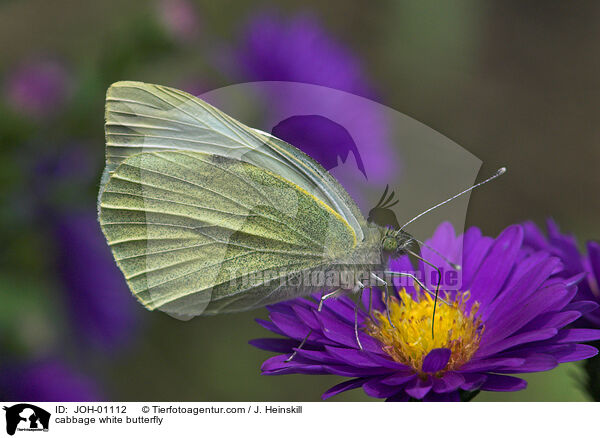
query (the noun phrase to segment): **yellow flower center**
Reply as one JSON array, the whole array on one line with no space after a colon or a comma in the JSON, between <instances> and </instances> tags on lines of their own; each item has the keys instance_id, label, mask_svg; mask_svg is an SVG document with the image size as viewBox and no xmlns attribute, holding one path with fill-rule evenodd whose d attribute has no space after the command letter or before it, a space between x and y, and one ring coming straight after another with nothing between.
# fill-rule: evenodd
<instances>
[{"instance_id":1,"label":"yellow flower center","mask_svg":"<svg viewBox=\"0 0 600 438\"><path fill-rule=\"evenodd\" d=\"M383 312L373 311L373 321L368 320L366 329L367 333L381 342L386 353L396 361L410 366L421 374L423 360L432 349L447 348L452 351L448 364L441 372L457 369L470 360L478 348L483 329L480 318L475 317L480 304L476 301L467 315L465 305L469 298L469 293L457 293L455 300L444 299L448 304L438 300L435 316L434 332L432 337L432 320L434 300L428 293L423 295L418 292L414 300L404 289L399 292L400 301L395 298L391 298L389 309ZM393 324L389 322L387 312Z\"/></svg>"}]
</instances>

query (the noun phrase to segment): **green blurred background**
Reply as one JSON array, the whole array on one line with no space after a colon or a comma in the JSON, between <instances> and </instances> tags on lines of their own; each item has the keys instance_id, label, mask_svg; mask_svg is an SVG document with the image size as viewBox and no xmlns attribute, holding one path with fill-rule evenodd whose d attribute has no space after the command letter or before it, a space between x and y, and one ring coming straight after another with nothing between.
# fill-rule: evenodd
<instances>
[{"instance_id":1,"label":"green blurred background","mask_svg":"<svg viewBox=\"0 0 600 438\"><path fill-rule=\"evenodd\" d=\"M306 15L359 66L361 79L376 91L377 100L438 130L483 160L482 176L505 164L510 172L504 179L472 195L466 222L493 236L509 224L529 219L540 223L553 216L565 231L574 232L580 241L598 237L600 140L600 82L600 2L516 1L341 1L205 1L156 1L6 0L0 3L0 76L3 96L0 105L0 192L3 206L0 212L0 373L1 398L28 397L36 375L43 381L54 380L59 389L74 381L73 393L109 400L239 401L244 400L319 400L323 391L343 378L328 376L260 376L260 365L269 355L246 344L249 339L268 335L253 319L266 316L266 310L180 322L161 313L148 313L125 295L120 277L111 282L93 264L105 262L103 242L85 240L99 231L80 217L92 217L103 157L103 110L105 89L116 80L131 79L170 85L199 93L244 80L257 79L257 75L236 66L235 61L254 16L264 10L286 21ZM481 394L476 400L547 401L586 400L579 386L579 366L567 365L550 372L525 376L530 384L526 392ZM39 91L49 95L35 107L29 109L17 89L22 76L39 65L54 79L60 93L53 95L43 84ZM87 281L109 287L117 283L118 296L110 293L90 301L74 295ZM71 219L83 230L77 236L91 254L83 257L73 243ZM333 399L339 401L371 401L357 389ZM85 278L88 269L101 280Z\"/></svg>"}]
</instances>

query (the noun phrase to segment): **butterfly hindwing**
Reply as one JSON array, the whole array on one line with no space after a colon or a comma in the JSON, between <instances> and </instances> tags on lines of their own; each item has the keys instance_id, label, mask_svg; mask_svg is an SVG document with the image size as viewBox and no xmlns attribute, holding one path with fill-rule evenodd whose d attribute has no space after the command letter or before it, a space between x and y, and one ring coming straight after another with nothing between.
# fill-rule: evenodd
<instances>
[{"instance_id":1,"label":"butterfly hindwing","mask_svg":"<svg viewBox=\"0 0 600 438\"><path fill-rule=\"evenodd\" d=\"M162 150L151 152L139 152L124 159L110 172L99 199L99 220L112 252L134 295L149 309L159 309L182 316L245 310L296 296L313 291L305 288L290 289L279 287L283 276L313 269L349 253L357 244L356 235L344 218L321 200L279 175L241 160L189 150Z\"/></svg>"}]
</instances>

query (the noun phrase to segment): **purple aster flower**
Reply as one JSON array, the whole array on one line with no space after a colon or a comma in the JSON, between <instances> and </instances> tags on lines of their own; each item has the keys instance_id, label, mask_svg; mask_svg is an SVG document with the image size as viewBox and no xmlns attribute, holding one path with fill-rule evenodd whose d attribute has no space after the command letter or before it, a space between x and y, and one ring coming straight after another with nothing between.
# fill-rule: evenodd
<instances>
[{"instance_id":1,"label":"purple aster flower","mask_svg":"<svg viewBox=\"0 0 600 438\"><path fill-rule=\"evenodd\" d=\"M382 183L388 182L392 171L398 171L396 153L390 145L386 118L381 109L355 98L351 100L342 93L328 93L326 88L317 87L311 88L294 86L295 83L313 84L353 94L371 99L375 98L374 88L363 69L358 57L326 31L313 15L297 15L288 19L272 12L260 12L249 19L242 36L242 42L233 53L235 76L244 81L280 81L289 83L284 91L285 99L281 99L282 88L266 87L264 92L268 101L267 123L274 127L273 134L311 154L318 151L318 156L313 157L329 170L339 165L338 157L344 164L350 152L353 156L360 174L354 177Z\"/></svg>"},{"instance_id":2,"label":"purple aster flower","mask_svg":"<svg viewBox=\"0 0 600 438\"><path fill-rule=\"evenodd\" d=\"M68 93L68 76L66 70L62 64L54 60L40 60L22 65L10 73L5 85L5 94L10 105L17 111L32 117L38 118L47 116L56 111L64 102Z\"/></svg>"},{"instance_id":3,"label":"purple aster flower","mask_svg":"<svg viewBox=\"0 0 600 438\"><path fill-rule=\"evenodd\" d=\"M587 254L583 254L579 250L576 238L572 235L562 234L558 226L553 220L549 219L547 223L548 236L544 234L537 225L532 222L527 222L522 225L525 231L525 245L533 251L544 250L560 258L563 264L563 270L556 274L565 277L573 277L579 274L585 275L578 285L578 291L573 301L595 302L600 304L600 242L590 241L586 243ZM576 321L578 326L596 327L600 328L600 309L593 311L587 312L582 320Z\"/></svg>"},{"instance_id":4,"label":"purple aster flower","mask_svg":"<svg viewBox=\"0 0 600 438\"><path fill-rule=\"evenodd\" d=\"M55 220L55 231L58 269L64 284L71 316L78 329L80 340L91 345L106 348L123 346L135 335L138 324L139 308L128 289L122 276L115 264L99 228L94 210L65 214Z\"/></svg>"},{"instance_id":5,"label":"purple aster flower","mask_svg":"<svg viewBox=\"0 0 600 438\"><path fill-rule=\"evenodd\" d=\"M550 370L560 363L582 360L597 354L597 348L579 343L600 338L600 330L565 328L596 305L590 302L573 303L578 278L563 278L552 275L564 269L560 260L544 251L534 252L523 248L524 229L518 225L508 227L495 239L484 236L478 228L472 227L462 236L457 237L450 223L443 223L427 243L451 259L462 253L462 287L456 291L440 292L444 302L438 302L435 320L435 337L431 336L433 299L410 284L398 290L387 310L379 290L363 294L363 307L368 308L370 298L374 309L370 315L360 309L358 316L362 349L357 346L354 329L354 302L346 297L325 301L322 311L318 312L316 302L302 298L270 306L270 320L259 320L260 325L284 338L252 340L251 344L262 349L282 353L265 361L262 367L263 374L336 374L350 379L327 390L323 395L324 399L347 390L360 387L370 396L389 400L458 401L462 394L472 395L477 391L514 391L526 388L526 380L509 375ZM415 270L407 256L390 262L391 270L413 273L430 288L434 286L423 265ZM421 255L440 267L451 269L440 257L428 250L423 250ZM312 328L312 333L303 347L298 349L298 344ZM298 351L291 361L286 361L293 351Z\"/></svg>"},{"instance_id":6,"label":"purple aster flower","mask_svg":"<svg viewBox=\"0 0 600 438\"><path fill-rule=\"evenodd\" d=\"M103 400L96 383L91 379L77 371L73 370L70 366L57 359L50 359L42 361L5 367L0 374L0 396L3 401L44 402L86 402Z\"/></svg>"}]
</instances>

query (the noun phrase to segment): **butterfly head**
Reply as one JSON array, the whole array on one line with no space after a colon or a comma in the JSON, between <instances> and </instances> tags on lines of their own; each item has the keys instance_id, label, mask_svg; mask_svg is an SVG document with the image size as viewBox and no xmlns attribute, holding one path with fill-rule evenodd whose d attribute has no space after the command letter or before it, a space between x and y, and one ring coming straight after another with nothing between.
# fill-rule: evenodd
<instances>
[{"instance_id":1,"label":"butterfly head","mask_svg":"<svg viewBox=\"0 0 600 438\"><path fill-rule=\"evenodd\" d=\"M402 230L395 230L390 228L386 228L381 241L382 251L385 254L395 258L405 254L414 241L411 235Z\"/></svg>"}]
</instances>

